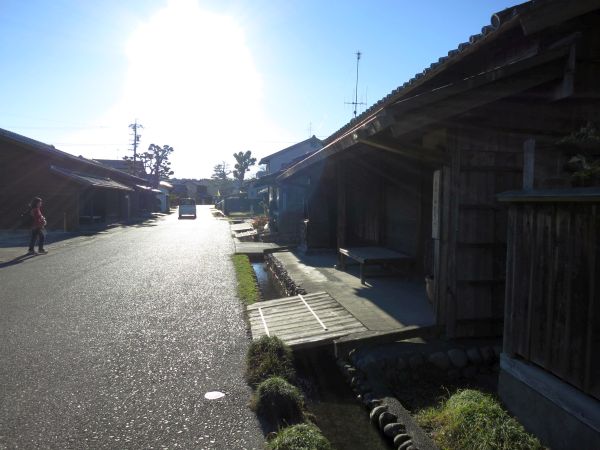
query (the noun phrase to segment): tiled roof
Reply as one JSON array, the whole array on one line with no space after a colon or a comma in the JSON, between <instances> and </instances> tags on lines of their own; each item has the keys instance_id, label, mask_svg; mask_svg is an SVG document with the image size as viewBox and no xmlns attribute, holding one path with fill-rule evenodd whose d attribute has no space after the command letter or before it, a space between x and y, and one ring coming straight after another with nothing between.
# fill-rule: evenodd
<instances>
[{"instance_id":1,"label":"tiled roof","mask_svg":"<svg viewBox=\"0 0 600 450\"><path fill-rule=\"evenodd\" d=\"M272 158L286 152L292 150L297 147L307 143L311 143L312 148L318 149L323 146L323 142L315 136L313 136L305 140L288 147L262 158L259 162L259 164L263 164L267 162Z\"/></svg>"},{"instance_id":2,"label":"tiled roof","mask_svg":"<svg viewBox=\"0 0 600 450\"><path fill-rule=\"evenodd\" d=\"M152 188L151 186L141 185L136 185L134 186L140 190L150 192L159 193L163 192L158 189Z\"/></svg>"},{"instance_id":3,"label":"tiled roof","mask_svg":"<svg viewBox=\"0 0 600 450\"><path fill-rule=\"evenodd\" d=\"M94 161L118 170L130 173L133 165L133 161L128 161L121 159L116 160L102 159L95 159ZM143 162L138 160L135 164L136 170L137 168L137 173L145 173Z\"/></svg>"},{"instance_id":4,"label":"tiled roof","mask_svg":"<svg viewBox=\"0 0 600 450\"><path fill-rule=\"evenodd\" d=\"M59 158L67 159L88 165L117 173L121 176L129 177L132 179L139 181L145 181L144 179L107 166L93 160L88 159L81 156L75 156L69 153L56 149L53 145L49 145L44 143L10 131L0 128L0 139L8 140L29 148L52 155Z\"/></svg>"},{"instance_id":5,"label":"tiled roof","mask_svg":"<svg viewBox=\"0 0 600 450\"><path fill-rule=\"evenodd\" d=\"M87 186L99 188L133 191L130 187L108 178L100 177L69 170L55 166L50 166L50 170L60 175L70 179L80 184Z\"/></svg>"}]
</instances>

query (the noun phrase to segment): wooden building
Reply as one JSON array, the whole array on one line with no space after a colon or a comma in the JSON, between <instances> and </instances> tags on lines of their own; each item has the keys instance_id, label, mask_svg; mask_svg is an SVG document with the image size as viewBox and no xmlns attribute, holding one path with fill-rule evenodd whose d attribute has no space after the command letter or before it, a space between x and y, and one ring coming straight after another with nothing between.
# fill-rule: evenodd
<instances>
[{"instance_id":1,"label":"wooden building","mask_svg":"<svg viewBox=\"0 0 600 450\"><path fill-rule=\"evenodd\" d=\"M600 448L600 311L600 187L590 188L531 190L508 192L498 196L501 201L510 205L508 232L506 307L503 350L499 383L499 393L505 404L523 423L553 449ZM597 151L600 157L600 142Z\"/></svg>"},{"instance_id":2,"label":"wooden building","mask_svg":"<svg viewBox=\"0 0 600 450\"><path fill-rule=\"evenodd\" d=\"M303 218L302 200L300 196L301 207L296 206L297 196L291 184L279 185L274 182L286 169L324 147L322 141L314 136L262 158L258 163L265 166L265 171L255 184L256 187L268 186L267 199L270 231L278 236L278 240L283 243L298 243L300 232L300 225Z\"/></svg>"},{"instance_id":3,"label":"wooden building","mask_svg":"<svg viewBox=\"0 0 600 450\"><path fill-rule=\"evenodd\" d=\"M40 196L44 201L43 211L48 220L48 228L53 229L76 230L81 224L114 221L139 216L145 211L152 211L155 206L156 194L147 184L146 180L131 175L90 160L63 152L51 146L0 128L0 229L13 229L19 227L20 215L34 196Z\"/></svg>"},{"instance_id":4,"label":"wooden building","mask_svg":"<svg viewBox=\"0 0 600 450\"><path fill-rule=\"evenodd\" d=\"M287 186L299 224L299 238L309 247L377 246L402 252L414 259L414 276L433 275L433 302L437 322L449 337L501 335L503 324L505 284L507 208L495 198L498 193L522 187L524 160L535 163L534 187L551 187L565 184L561 172L566 157L555 142L589 122L600 123L600 1L553 1L527 2L492 15L491 24L363 113L326 140L324 148L285 171L276 181L281 186Z\"/></svg>"}]
</instances>

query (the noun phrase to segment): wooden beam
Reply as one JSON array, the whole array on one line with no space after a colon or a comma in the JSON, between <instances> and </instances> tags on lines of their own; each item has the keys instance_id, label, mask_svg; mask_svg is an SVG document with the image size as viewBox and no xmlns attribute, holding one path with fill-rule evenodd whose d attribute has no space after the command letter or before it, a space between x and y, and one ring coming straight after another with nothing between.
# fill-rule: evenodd
<instances>
[{"instance_id":1,"label":"wooden beam","mask_svg":"<svg viewBox=\"0 0 600 450\"><path fill-rule=\"evenodd\" d=\"M393 136L398 138L410 132L461 114L465 112L498 100L527 90L549 81L563 77L563 66L556 65L548 65L522 75L516 79L504 79L486 86L467 92L463 95L450 98L445 101L432 105L424 107L413 113L404 115L401 120L391 127Z\"/></svg>"},{"instance_id":2,"label":"wooden beam","mask_svg":"<svg viewBox=\"0 0 600 450\"><path fill-rule=\"evenodd\" d=\"M563 41L562 43L551 50L546 51L542 54L538 54L539 46L537 42L522 55L522 59L497 68L484 73L477 74L448 85L401 100L390 106L390 110L397 115L442 101L450 97L465 93L499 81L545 64L568 55L570 51L569 44L573 39Z\"/></svg>"},{"instance_id":3,"label":"wooden beam","mask_svg":"<svg viewBox=\"0 0 600 450\"><path fill-rule=\"evenodd\" d=\"M559 82L552 96L555 101L570 97L574 94L575 89L574 84L576 65L576 44L571 44L570 52L566 64L563 78Z\"/></svg>"},{"instance_id":4,"label":"wooden beam","mask_svg":"<svg viewBox=\"0 0 600 450\"><path fill-rule=\"evenodd\" d=\"M422 148L417 148L400 145L392 145L389 143L380 141L376 141L372 139L358 139L357 142L368 146L374 148L382 150L410 159L435 165L441 165L445 159L445 155L438 150L430 150Z\"/></svg>"},{"instance_id":5,"label":"wooden beam","mask_svg":"<svg viewBox=\"0 0 600 450\"><path fill-rule=\"evenodd\" d=\"M545 3L541 6L536 7L531 11L522 13L520 20L521 26L526 37L527 36L542 30L553 25L565 22L572 18L600 9L600 0L578 0L576 1L568 0Z\"/></svg>"}]
</instances>

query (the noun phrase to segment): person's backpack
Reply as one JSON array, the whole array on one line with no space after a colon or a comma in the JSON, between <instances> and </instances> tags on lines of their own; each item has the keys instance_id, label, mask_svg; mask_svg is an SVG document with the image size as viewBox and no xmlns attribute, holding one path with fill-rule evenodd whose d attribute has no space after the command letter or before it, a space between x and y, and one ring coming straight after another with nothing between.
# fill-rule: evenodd
<instances>
[{"instance_id":1,"label":"person's backpack","mask_svg":"<svg viewBox=\"0 0 600 450\"><path fill-rule=\"evenodd\" d=\"M31 208L26 209L28 210L23 211L20 215L20 223L22 227L31 227L33 224L33 217L31 213Z\"/></svg>"}]
</instances>

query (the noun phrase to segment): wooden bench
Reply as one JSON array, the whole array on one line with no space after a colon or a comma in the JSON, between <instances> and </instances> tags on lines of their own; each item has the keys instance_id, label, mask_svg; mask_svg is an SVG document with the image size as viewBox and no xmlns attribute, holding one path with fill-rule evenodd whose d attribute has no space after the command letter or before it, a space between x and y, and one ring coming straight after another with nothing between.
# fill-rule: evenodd
<instances>
[{"instance_id":1,"label":"wooden bench","mask_svg":"<svg viewBox=\"0 0 600 450\"><path fill-rule=\"evenodd\" d=\"M360 264L360 278L361 284L365 284L364 280L365 276L364 265L377 265L393 263L413 263L414 259L407 255L400 252L381 247L374 247L357 247L339 248L340 262L340 268L345 271L346 263L345 259L348 258L355 260Z\"/></svg>"}]
</instances>

